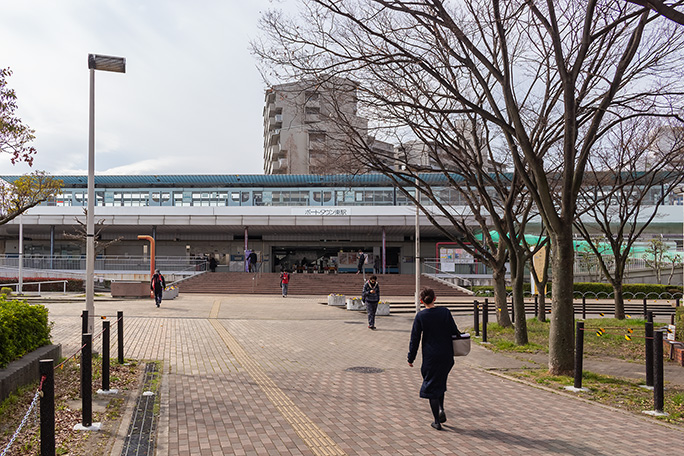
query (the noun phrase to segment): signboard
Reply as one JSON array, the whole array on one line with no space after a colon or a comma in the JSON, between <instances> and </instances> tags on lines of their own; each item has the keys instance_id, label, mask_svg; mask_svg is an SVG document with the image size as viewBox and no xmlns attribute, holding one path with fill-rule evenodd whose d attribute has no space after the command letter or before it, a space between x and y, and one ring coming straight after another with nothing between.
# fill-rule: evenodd
<instances>
[{"instance_id":1,"label":"signboard","mask_svg":"<svg viewBox=\"0 0 684 456\"><path fill-rule=\"evenodd\" d=\"M460 248L444 248L440 247L440 269L445 272L455 272L455 264L473 264L475 261L473 256L464 249Z\"/></svg>"},{"instance_id":2,"label":"signboard","mask_svg":"<svg viewBox=\"0 0 684 456\"><path fill-rule=\"evenodd\" d=\"M666 340L671 341L675 341L675 332L676 326L674 325L668 325L667 337Z\"/></svg>"},{"instance_id":3,"label":"signboard","mask_svg":"<svg viewBox=\"0 0 684 456\"><path fill-rule=\"evenodd\" d=\"M303 216L316 216L329 217L344 216L348 216L352 215L350 208L336 208L332 207L328 208L315 208L308 207L304 208L292 208L292 215Z\"/></svg>"},{"instance_id":4,"label":"signboard","mask_svg":"<svg viewBox=\"0 0 684 456\"><path fill-rule=\"evenodd\" d=\"M547 246L543 246L538 252L534 254L532 264L537 274L537 277L542 278L544 271L547 267L546 260L546 252ZM532 295L536 295L540 292L536 289L536 285L532 271L530 272L531 286L531 291ZM545 288L544 292L545 296L547 291Z\"/></svg>"}]
</instances>

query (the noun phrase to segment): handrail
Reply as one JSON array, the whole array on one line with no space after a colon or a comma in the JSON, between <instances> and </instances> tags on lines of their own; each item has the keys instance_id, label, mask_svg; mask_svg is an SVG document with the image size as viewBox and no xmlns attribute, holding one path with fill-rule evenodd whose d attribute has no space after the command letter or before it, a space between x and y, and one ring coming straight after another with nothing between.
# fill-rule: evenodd
<instances>
[{"instance_id":1,"label":"handrail","mask_svg":"<svg viewBox=\"0 0 684 456\"><path fill-rule=\"evenodd\" d=\"M56 280L52 281L48 281L28 282L0 284L0 288L7 286L15 286L15 291L18 291L19 284L23 287L29 285L38 285L38 293L42 292L41 291L41 284L58 283L63 283L63 293L66 294L66 290L68 282L68 280Z\"/></svg>"},{"instance_id":2,"label":"handrail","mask_svg":"<svg viewBox=\"0 0 684 456\"><path fill-rule=\"evenodd\" d=\"M434 266L425 262L422 265L424 269L427 268L431 269L434 271L433 275L441 274L445 275L451 279L455 279L460 281L467 286L471 286L472 284L471 280L453 273L451 272L446 272L441 270L435 266ZM430 274L429 272L425 272L426 274Z\"/></svg>"}]
</instances>

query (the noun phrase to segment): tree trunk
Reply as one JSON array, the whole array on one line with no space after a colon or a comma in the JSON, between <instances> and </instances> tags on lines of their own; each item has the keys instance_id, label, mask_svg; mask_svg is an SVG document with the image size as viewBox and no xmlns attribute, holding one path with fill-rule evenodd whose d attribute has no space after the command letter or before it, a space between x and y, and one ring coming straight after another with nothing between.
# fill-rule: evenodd
<instances>
[{"instance_id":1,"label":"tree trunk","mask_svg":"<svg viewBox=\"0 0 684 456\"><path fill-rule=\"evenodd\" d=\"M552 375L572 375L574 368L574 327L573 291L574 273L573 269L574 255L572 233L572 224L567 224L560 233L553 233L551 237L554 255L552 260L553 282L549 340L549 370Z\"/></svg>"},{"instance_id":2,"label":"tree trunk","mask_svg":"<svg viewBox=\"0 0 684 456\"><path fill-rule=\"evenodd\" d=\"M623 286L622 281L615 280L613 284L614 294L614 301L615 309L614 311L616 319L621 320L625 319L624 301L623 292Z\"/></svg>"},{"instance_id":3,"label":"tree trunk","mask_svg":"<svg viewBox=\"0 0 684 456\"><path fill-rule=\"evenodd\" d=\"M523 289L524 275L525 258L524 254L516 250L511 256L516 255L516 258L511 258L511 276L513 304L516 316L515 323L515 341L517 345L526 345L528 342L528 337Z\"/></svg>"},{"instance_id":4,"label":"tree trunk","mask_svg":"<svg viewBox=\"0 0 684 456\"><path fill-rule=\"evenodd\" d=\"M496 313L497 317L497 323L503 327L510 327L512 324L506 303L507 298L506 294L505 267L500 270L494 270L493 273L494 295L495 303L497 311Z\"/></svg>"},{"instance_id":5,"label":"tree trunk","mask_svg":"<svg viewBox=\"0 0 684 456\"><path fill-rule=\"evenodd\" d=\"M546 305L544 289L537 287L541 290L538 293L538 311L537 316L539 321L543 322L546 321Z\"/></svg>"}]
</instances>

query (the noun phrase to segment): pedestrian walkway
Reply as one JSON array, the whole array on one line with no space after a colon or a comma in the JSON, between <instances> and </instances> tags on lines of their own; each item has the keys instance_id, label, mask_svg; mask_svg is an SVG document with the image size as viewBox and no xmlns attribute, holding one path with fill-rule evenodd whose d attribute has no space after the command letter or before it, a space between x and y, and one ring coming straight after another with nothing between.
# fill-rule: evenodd
<instances>
[{"instance_id":1,"label":"pedestrian walkway","mask_svg":"<svg viewBox=\"0 0 684 456\"><path fill-rule=\"evenodd\" d=\"M491 374L488 370L514 368L531 362L494 353L476 346L468 357L458 360L449 380L445 406L448 418L444 432L430 428L431 414L426 400L417 397L421 382L419 357L414 368L407 367L406 358L412 315L378 317L377 331L368 331L365 314L322 305L320 297L183 295L172 301L164 301L158 310L152 301L96 301L96 314L115 317L117 309L125 312L126 357L164 361L157 455L443 455L464 454L487 455L621 455L652 454L654 448L679 448L682 430L642 417L576 399L570 395L555 393ZM53 302L48 304L55 342L62 343L67 354L79 347L81 303ZM472 317L456 317L459 327L471 326Z\"/></svg>"}]
</instances>

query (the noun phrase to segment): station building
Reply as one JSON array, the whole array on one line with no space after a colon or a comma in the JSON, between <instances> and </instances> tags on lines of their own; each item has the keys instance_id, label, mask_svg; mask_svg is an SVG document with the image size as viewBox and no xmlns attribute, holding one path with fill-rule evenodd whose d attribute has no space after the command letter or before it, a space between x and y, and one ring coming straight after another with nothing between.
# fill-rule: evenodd
<instances>
[{"instance_id":1,"label":"station building","mask_svg":"<svg viewBox=\"0 0 684 456\"><path fill-rule=\"evenodd\" d=\"M241 271L245 266L245 251L256 251L260 269L265 272L277 272L283 269L311 272L356 272L356 253L361 249L368 257L367 271L372 270L377 256L381 272L411 274L415 273L415 248L416 210L414 204L385 176L378 174L350 175L217 175L95 175L95 221L103 221L102 241L121 239L98 253L98 257L143 257L149 254L147 243L138 239L139 235L152 236L156 242L156 256L207 260L213 256L222 270ZM52 176L64 183L60 194L0 227L0 256L18 256L20 224L23 230L25 258L85 258L85 243L70 238L85 221L84 209L87 205L87 176ZM422 214L419 218L421 259L436 259L443 255L442 249L449 249L459 263L474 263L448 243L449 239ZM674 196L662 207L648 232L666 236L677 249L681 249L682 231L681 195ZM445 177L435 172L421 176L445 205L468 217L469 211L459 191L448 186ZM4 181L11 182L20 176L3 176ZM405 188L413 195L416 188Z\"/></svg>"}]
</instances>

